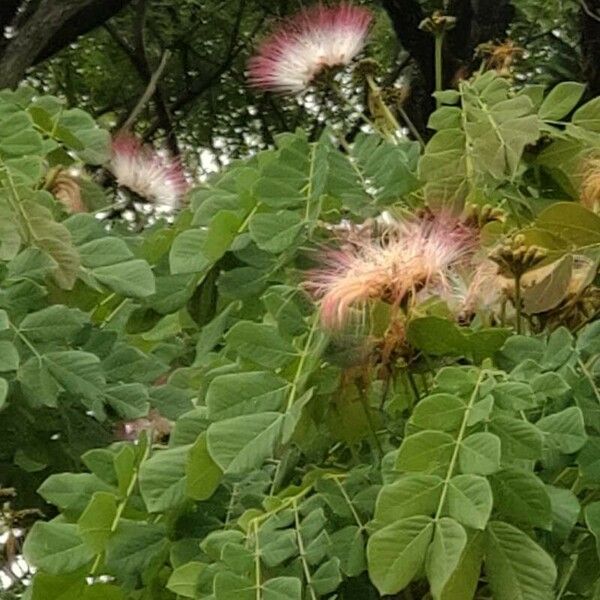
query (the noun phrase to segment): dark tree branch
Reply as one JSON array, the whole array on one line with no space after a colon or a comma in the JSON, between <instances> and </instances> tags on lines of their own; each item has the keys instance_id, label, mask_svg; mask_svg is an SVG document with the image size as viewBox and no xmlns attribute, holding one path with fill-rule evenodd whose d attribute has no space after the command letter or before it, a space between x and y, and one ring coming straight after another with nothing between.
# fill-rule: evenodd
<instances>
[{"instance_id":1,"label":"dark tree branch","mask_svg":"<svg viewBox=\"0 0 600 600\"><path fill-rule=\"evenodd\" d=\"M589 93L593 96L600 95L600 0L587 0L582 4L581 13L581 48L583 63L583 70L589 86Z\"/></svg>"},{"instance_id":2,"label":"dark tree branch","mask_svg":"<svg viewBox=\"0 0 600 600\"><path fill-rule=\"evenodd\" d=\"M138 11L135 26L135 46L131 45L121 34L119 30L110 23L105 23L104 27L128 58L146 87L145 96L149 91L156 106L157 118L157 128L165 129L167 145L170 151L177 157L180 153L170 114L166 104L163 91L157 80L156 73L162 74L163 69L158 69L153 75L146 52L144 31L146 24L146 15L147 5L146 0L140 0L137 4ZM122 125L129 123L132 112L138 112L134 109L123 116Z\"/></svg>"},{"instance_id":3,"label":"dark tree branch","mask_svg":"<svg viewBox=\"0 0 600 600\"><path fill-rule=\"evenodd\" d=\"M459 73L469 73L474 68L474 53L478 45L485 42L503 39L514 12L509 0L449 0L446 12L456 18L455 26L446 36L443 54L443 83L446 88L453 85ZM407 113L421 135L426 136L426 124L429 116L435 108L432 96L435 86L434 41L433 35L419 29L419 25L426 16L418 0L383 0L383 5L389 16L399 41L412 58L408 66L410 76L411 94L405 108Z\"/></svg>"},{"instance_id":4,"label":"dark tree branch","mask_svg":"<svg viewBox=\"0 0 600 600\"><path fill-rule=\"evenodd\" d=\"M79 36L83 35L100 26L118 13L132 2L132 0L94 0L94 2L84 9L80 11L65 22L63 26L59 29L42 51L35 58L34 65L52 56L76 40Z\"/></svg>"},{"instance_id":5,"label":"dark tree branch","mask_svg":"<svg viewBox=\"0 0 600 600\"><path fill-rule=\"evenodd\" d=\"M240 0L239 7L235 23L231 33L230 40L226 56L219 66L207 77L189 89L170 105L170 110L174 112L183 108L201 96L217 83L223 74L229 70L237 57L247 45L239 42L241 24L246 0ZM160 126L157 119L144 133L144 137L147 139L151 138ZM245 36L247 40L252 40L264 23L264 14L254 28L249 34Z\"/></svg>"},{"instance_id":6,"label":"dark tree branch","mask_svg":"<svg viewBox=\"0 0 600 600\"><path fill-rule=\"evenodd\" d=\"M40 0L31 11L19 12L20 1L15 4L14 0L1 0L0 5L0 22L3 26L18 24L16 35L2 46L0 57L0 87L14 87L24 76L27 68L51 56L68 45L80 35L89 31L100 25L132 0Z\"/></svg>"},{"instance_id":7,"label":"dark tree branch","mask_svg":"<svg viewBox=\"0 0 600 600\"><path fill-rule=\"evenodd\" d=\"M27 21L7 46L0 63L0 88L15 86L23 77L27 68L32 64L34 58L41 53L52 37L68 19L92 4L95 0L66 0L57 3L53 0L42 0L33 15Z\"/></svg>"}]
</instances>

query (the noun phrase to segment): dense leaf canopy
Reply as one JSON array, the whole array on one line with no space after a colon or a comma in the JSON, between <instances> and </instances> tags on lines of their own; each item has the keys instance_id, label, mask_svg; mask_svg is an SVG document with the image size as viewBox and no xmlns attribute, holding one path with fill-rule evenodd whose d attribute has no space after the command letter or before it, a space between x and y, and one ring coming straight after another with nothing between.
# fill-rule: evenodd
<instances>
[{"instance_id":1,"label":"dense leaf canopy","mask_svg":"<svg viewBox=\"0 0 600 600\"><path fill-rule=\"evenodd\" d=\"M592 600L600 595L600 104L598 80L598 1L364 2L375 14L368 45L352 65L323 72L304 93L290 97L248 88L246 62L269 26L299 8L295 2L173 0L98 3L93 0L18 3L11 0L0 7L5 34L0 51L0 187L0 542L4 557L0 578L0 597L34 600L288 600L405 598L443 600Z\"/></svg>"}]
</instances>

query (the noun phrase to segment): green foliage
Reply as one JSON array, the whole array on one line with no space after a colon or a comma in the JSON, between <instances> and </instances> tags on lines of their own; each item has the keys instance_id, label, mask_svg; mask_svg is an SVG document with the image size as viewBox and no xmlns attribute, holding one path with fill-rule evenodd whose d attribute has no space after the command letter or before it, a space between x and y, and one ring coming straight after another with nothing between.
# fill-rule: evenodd
<instances>
[{"instance_id":1,"label":"green foliage","mask_svg":"<svg viewBox=\"0 0 600 600\"><path fill-rule=\"evenodd\" d=\"M62 599L175 600L179 598L278 600L378 598L403 592L433 600L595 598L600 590L600 452L599 331L595 299L600 225L595 214L567 198L562 177L547 163L550 148L574 140L583 153L594 150L598 102L593 100L576 109L570 122L556 124L580 102L581 87L566 84L535 100L532 88L515 91L506 80L489 71L440 96L445 104L431 117L436 133L422 152L413 141L382 141L377 134L360 134L349 146L327 129L313 142L302 130L277 136L276 146L232 166L189 193L189 205L169 223L160 220L137 232L119 223L107 228L91 214L69 214L45 187L48 170L59 165L93 166L105 160L107 134L84 113L58 107L57 100L24 91L0 94L0 114L12 116L0 129L0 199L7 226L0 230L0 414L4 428L0 449L3 485L17 488L8 515L13 525L19 508L41 508L45 514L28 529L22 553L37 570L25 596L31 600ZM464 200L504 208L504 220L481 225L481 252L516 235L544 250L541 276L531 284L545 290L520 299L510 295L508 273L502 313L458 314L441 294L409 307L374 302L357 328L344 334L323 328L319 312L302 286L334 231L351 223L368 225L385 210L397 215L423 204L452 200L460 210ZM402 342L383 360L394 324L392 309L403 311ZM578 263L592 264L579 296L570 287ZM135 442L122 435L123 425L138 427ZM514 334L514 325L524 316L526 336Z\"/></svg>"}]
</instances>

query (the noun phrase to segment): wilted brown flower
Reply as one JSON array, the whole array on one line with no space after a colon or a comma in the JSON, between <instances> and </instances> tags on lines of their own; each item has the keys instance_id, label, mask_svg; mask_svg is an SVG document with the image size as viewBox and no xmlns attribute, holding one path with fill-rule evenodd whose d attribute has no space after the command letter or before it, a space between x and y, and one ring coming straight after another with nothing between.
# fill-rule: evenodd
<instances>
[{"instance_id":1,"label":"wilted brown flower","mask_svg":"<svg viewBox=\"0 0 600 600\"><path fill-rule=\"evenodd\" d=\"M81 195L81 191L77 176L64 169L59 169L49 183L48 189L63 206L69 214L87 212L87 208L82 199Z\"/></svg>"},{"instance_id":2,"label":"wilted brown flower","mask_svg":"<svg viewBox=\"0 0 600 600\"><path fill-rule=\"evenodd\" d=\"M582 205L595 212L600 212L600 155L596 154L588 157L584 160L581 174L582 176L580 191L580 200Z\"/></svg>"}]
</instances>

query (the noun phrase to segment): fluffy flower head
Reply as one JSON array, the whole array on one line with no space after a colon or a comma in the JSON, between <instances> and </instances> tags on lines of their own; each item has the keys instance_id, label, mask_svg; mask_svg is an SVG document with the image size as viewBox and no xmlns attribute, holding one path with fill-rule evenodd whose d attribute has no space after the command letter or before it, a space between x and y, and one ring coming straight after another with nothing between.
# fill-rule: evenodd
<instances>
[{"instance_id":1,"label":"fluffy flower head","mask_svg":"<svg viewBox=\"0 0 600 600\"><path fill-rule=\"evenodd\" d=\"M250 84L255 87L283 93L298 93L304 90L320 72L327 68L348 65L363 48L372 17L370 10L344 3L334 7L325 7L320 4L303 10L294 16L282 22L278 30L265 40L258 50L257 55L251 58L248 65Z\"/></svg>"},{"instance_id":2,"label":"fluffy flower head","mask_svg":"<svg viewBox=\"0 0 600 600\"><path fill-rule=\"evenodd\" d=\"M414 300L418 294L443 294L452 292L453 268L465 260L473 251L475 243L473 232L454 219L444 215L428 216L422 218L392 223L380 236L364 241L358 241L329 254L324 267L313 272L307 286L319 301L323 326L332 329L339 329L352 318L353 314L360 313L370 300L380 300L397 306L411 293Z\"/></svg>"},{"instance_id":3,"label":"fluffy flower head","mask_svg":"<svg viewBox=\"0 0 600 600\"><path fill-rule=\"evenodd\" d=\"M112 158L110 164L110 169L115 177L118 184L127 188L148 201L173 208L177 207L188 186L181 164L176 160L168 156L158 153L153 147L144 144L132 134L120 133L114 139L112 145Z\"/></svg>"}]
</instances>

